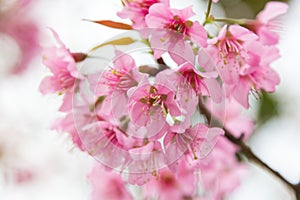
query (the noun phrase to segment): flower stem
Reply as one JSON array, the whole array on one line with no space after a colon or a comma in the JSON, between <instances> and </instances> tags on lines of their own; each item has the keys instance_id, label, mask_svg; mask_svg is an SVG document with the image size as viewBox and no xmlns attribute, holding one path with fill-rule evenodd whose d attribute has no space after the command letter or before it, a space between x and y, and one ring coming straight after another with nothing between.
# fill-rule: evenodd
<instances>
[{"instance_id":1,"label":"flower stem","mask_svg":"<svg viewBox=\"0 0 300 200\"><path fill-rule=\"evenodd\" d=\"M230 142L234 144L238 147L240 148L240 152L249 160L253 162L267 171L272 174L279 179L284 183L291 189L292 189L294 193L297 200L300 200L300 183L298 184L293 184L291 183L284 177L278 172L273 169L256 155L252 150L242 139L242 137L236 138L230 131L224 127L222 127L222 125L200 101L199 105L199 109L201 113L205 116L208 122L212 122L217 125L223 128L225 135L224 135Z\"/></svg>"},{"instance_id":2,"label":"flower stem","mask_svg":"<svg viewBox=\"0 0 300 200\"><path fill-rule=\"evenodd\" d=\"M204 20L203 25L205 25L210 22L210 13L212 5L212 0L209 0L207 9L206 13L205 22Z\"/></svg>"},{"instance_id":3,"label":"flower stem","mask_svg":"<svg viewBox=\"0 0 300 200\"><path fill-rule=\"evenodd\" d=\"M209 0L207 9L206 14L206 19L210 18L209 17L212 5L212 0Z\"/></svg>"},{"instance_id":4,"label":"flower stem","mask_svg":"<svg viewBox=\"0 0 300 200\"><path fill-rule=\"evenodd\" d=\"M247 21L251 21L248 19L241 19L225 18L214 18L213 21L218 22L223 22L229 24L235 24L244 25Z\"/></svg>"}]
</instances>

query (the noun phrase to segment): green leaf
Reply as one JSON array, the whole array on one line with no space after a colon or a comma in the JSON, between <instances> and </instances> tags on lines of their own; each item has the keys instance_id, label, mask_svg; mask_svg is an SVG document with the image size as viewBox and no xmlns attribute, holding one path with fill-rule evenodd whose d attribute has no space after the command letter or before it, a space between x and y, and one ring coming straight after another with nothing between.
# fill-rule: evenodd
<instances>
[{"instance_id":1,"label":"green leaf","mask_svg":"<svg viewBox=\"0 0 300 200\"><path fill-rule=\"evenodd\" d=\"M257 121L260 126L264 124L275 117L279 116L280 112L279 113L280 107L280 103L278 99L273 95L269 94L265 92L262 92L262 97L260 101L259 101L260 103L258 109L257 117Z\"/></svg>"},{"instance_id":2,"label":"green leaf","mask_svg":"<svg viewBox=\"0 0 300 200\"><path fill-rule=\"evenodd\" d=\"M96 46L89 51L93 51L101 47L109 45L128 45L133 43L137 41L129 37L123 37L125 38L121 38L109 41Z\"/></svg>"}]
</instances>

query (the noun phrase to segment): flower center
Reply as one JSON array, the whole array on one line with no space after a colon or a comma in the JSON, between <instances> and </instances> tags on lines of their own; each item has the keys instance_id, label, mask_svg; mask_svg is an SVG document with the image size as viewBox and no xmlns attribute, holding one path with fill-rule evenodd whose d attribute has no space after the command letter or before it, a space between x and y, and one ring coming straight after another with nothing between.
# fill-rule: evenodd
<instances>
[{"instance_id":1,"label":"flower center","mask_svg":"<svg viewBox=\"0 0 300 200\"><path fill-rule=\"evenodd\" d=\"M166 24L166 28L170 29L182 34L188 35L189 28L193 25L193 22L188 20L189 21L184 21L178 16L174 16L171 22L167 25Z\"/></svg>"},{"instance_id":2,"label":"flower center","mask_svg":"<svg viewBox=\"0 0 300 200\"><path fill-rule=\"evenodd\" d=\"M137 2L138 6L140 7L141 11L144 15L147 15L149 13L149 9L153 4L158 3L159 3L159 0L144 0L140 2Z\"/></svg>"},{"instance_id":3,"label":"flower center","mask_svg":"<svg viewBox=\"0 0 300 200\"><path fill-rule=\"evenodd\" d=\"M124 70L111 69L103 74L104 79L103 79L101 83L109 86L112 90L118 88L118 89L127 90L137 84L137 83L130 74L130 73Z\"/></svg>"},{"instance_id":4,"label":"flower center","mask_svg":"<svg viewBox=\"0 0 300 200\"><path fill-rule=\"evenodd\" d=\"M63 68L61 68L61 69L57 75L59 82L59 83L62 87L63 89L67 89L71 88L75 84L75 80L76 80L70 73L67 69Z\"/></svg>"},{"instance_id":5,"label":"flower center","mask_svg":"<svg viewBox=\"0 0 300 200\"><path fill-rule=\"evenodd\" d=\"M166 100L167 96L163 94L159 94L157 90L154 86L151 86L149 91L149 95L144 97L140 99L141 102L148 105L150 107L155 107L160 105L160 106L164 107L164 103L162 103Z\"/></svg>"},{"instance_id":6,"label":"flower center","mask_svg":"<svg viewBox=\"0 0 300 200\"><path fill-rule=\"evenodd\" d=\"M221 53L222 57L225 57L231 54L233 54L238 55L242 47L241 46L240 42L237 40L229 38L226 39L221 41L220 41L219 45L219 49Z\"/></svg>"}]
</instances>

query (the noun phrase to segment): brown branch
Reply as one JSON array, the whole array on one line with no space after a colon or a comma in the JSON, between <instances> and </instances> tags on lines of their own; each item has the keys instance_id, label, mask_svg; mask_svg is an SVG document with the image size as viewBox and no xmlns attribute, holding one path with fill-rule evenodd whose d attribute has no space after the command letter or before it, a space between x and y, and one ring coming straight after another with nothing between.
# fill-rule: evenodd
<instances>
[{"instance_id":1,"label":"brown branch","mask_svg":"<svg viewBox=\"0 0 300 200\"><path fill-rule=\"evenodd\" d=\"M139 72L146 73L150 75L151 76L155 76L160 72L166 69L169 69L170 67L166 65L163 59L162 58L158 58L160 59L157 59L158 68L153 67L148 65L145 65L139 66Z\"/></svg>"}]
</instances>

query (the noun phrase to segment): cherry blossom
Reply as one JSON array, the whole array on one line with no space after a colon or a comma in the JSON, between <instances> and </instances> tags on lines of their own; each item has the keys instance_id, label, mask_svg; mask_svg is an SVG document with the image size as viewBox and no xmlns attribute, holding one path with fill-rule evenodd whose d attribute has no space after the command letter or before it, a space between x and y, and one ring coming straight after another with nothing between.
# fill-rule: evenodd
<instances>
[{"instance_id":1,"label":"cherry blossom","mask_svg":"<svg viewBox=\"0 0 300 200\"><path fill-rule=\"evenodd\" d=\"M280 2L268 2L265 6L265 8L259 13L258 14L255 21L254 22L250 22L246 25L252 30L259 36L259 39L263 44L268 45L274 45L278 43L279 41L279 36L277 32L278 31L280 30L280 22L279 18L287 12L288 6L286 3Z\"/></svg>"},{"instance_id":2,"label":"cherry blossom","mask_svg":"<svg viewBox=\"0 0 300 200\"><path fill-rule=\"evenodd\" d=\"M40 49L39 40L39 29L37 23L34 18L30 16L30 12L34 2L30 0L18 0L13 2L7 1L9 0L5 0L0 2L1 9L0 12L0 33L7 35L13 39L17 44L21 52L21 54L17 61L15 66L11 69L11 73L17 74L22 72L28 68L31 61L38 53Z\"/></svg>"},{"instance_id":3,"label":"cherry blossom","mask_svg":"<svg viewBox=\"0 0 300 200\"><path fill-rule=\"evenodd\" d=\"M43 64L48 67L51 71L53 75L47 77L43 79L40 86L40 90L43 94L48 93L52 93L56 92L61 93L65 93L73 90L74 85L77 79L81 78L81 76L78 72L76 66L76 62L72 54L65 46L60 39L55 31L51 30L58 44L58 47L50 47L44 49L43 58Z\"/></svg>"},{"instance_id":4,"label":"cherry blossom","mask_svg":"<svg viewBox=\"0 0 300 200\"><path fill-rule=\"evenodd\" d=\"M149 8L153 5L157 3L163 3L167 5L169 5L169 0L141 0L127 1L125 0L124 3L125 4L123 10L120 12L118 12L118 16L122 18L128 18L132 20L133 21L133 25L132 26L136 29L144 28L147 27L145 20L146 15L149 13Z\"/></svg>"},{"instance_id":5,"label":"cherry blossom","mask_svg":"<svg viewBox=\"0 0 300 200\"><path fill-rule=\"evenodd\" d=\"M104 169L102 165L96 164L88 176L90 184L92 185L93 190L91 195L91 199L94 200L102 199L121 200L132 200L133 198L129 192L126 187L126 184L122 179L119 174L113 171L109 171Z\"/></svg>"},{"instance_id":6,"label":"cherry blossom","mask_svg":"<svg viewBox=\"0 0 300 200\"><path fill-rule=\"evenodd\" d=\"M192 6L185 8L181 10L171 8L167 5L162 3L158 3L149 8L149 13L146 17L147 26L151 30L146 30L147 34L152 36L150 42L153 48L155 57L158 58L165 52L171 51L172 52L174 48L178 48L177 45L182 48L185 48L184 41L185 39L189 39L194 43L201 47L207 47L207 33L201 24L197 21L192 21L188 19L196 14L192 10Z\"/></svg>"}]
</instances>

